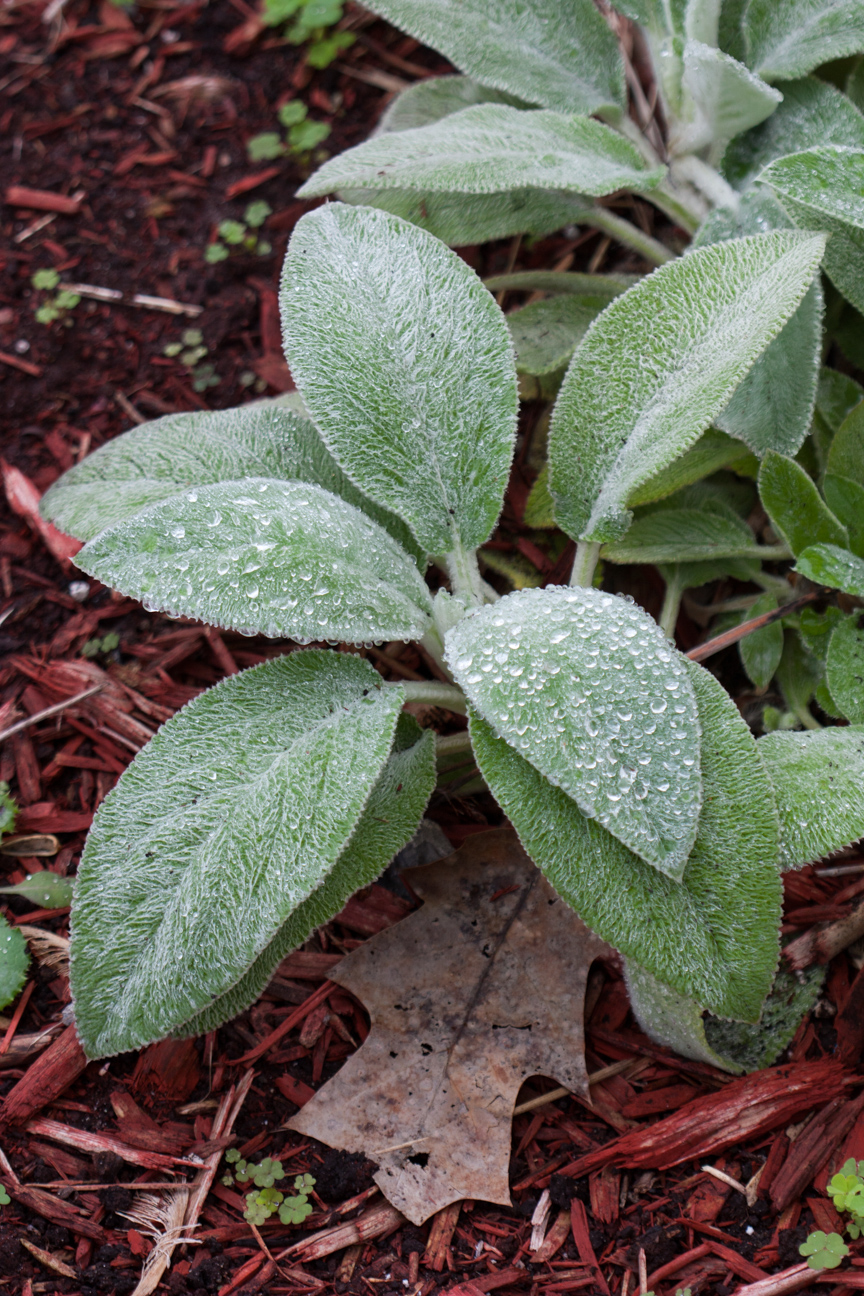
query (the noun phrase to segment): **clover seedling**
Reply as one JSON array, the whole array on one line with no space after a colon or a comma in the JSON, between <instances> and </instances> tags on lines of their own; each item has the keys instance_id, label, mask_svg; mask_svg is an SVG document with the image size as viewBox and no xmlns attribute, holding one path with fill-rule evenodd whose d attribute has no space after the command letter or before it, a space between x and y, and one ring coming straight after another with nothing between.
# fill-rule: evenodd
<instances>
[{"instance_id":1,"label":"clover seedling","mask_svg":"<svg viewBox=\"0 0 864 1296\"><path fill-rule=\"evenodd\" d=\"M343 0L265 0L264 19L268 26L278 26L292 18L293 22L286 29L286 38L293 44L309 43L306 52L306 62L314 68L326 68L338 55L354 43L355 38L352 32L333 30L343 17Z\"/></svg>"},{"instance_id":2,"label":"clover seedling","mask_svg":"<svg viewBox=\"0 0 864 1296\"><path fill-rule=\"evenodd\" d=\"M248 205L244 213L244 221L226 220L220 223L218 231L221 240L209 244L205 251L205 261L214 264L227 259L233 251L252 253L262 256L269 255L272 250L270 243L260 237L254 232L262 226L273 209L264 200L256 200Z\"/></svg>"},{"instance_id":3,"label":"clover seedling","mask_svg":"<svg viewBox=\"0 0 864 1296\"><path fill-rule=\"evenodd\" d=\"M53 297L45 297L34 313L37 322L47 324L60 320L71 327L72 321L68 315L80 302L80 295L62 287ZM47 293L58 287L60 280L59 273L53 269L43 269L35 272L31 277L32 286L41 292Z\"/></svg>"},{"instance_id":4,"label":"clover seedling","mask_svg":"<svg viewBox=\"0 0 864 1296\"><path fill-rule=\"evenodd\" d=\"M254 1183L259 1191L246 1195L247 1208L243 1216L255 1225L266 1222L277 1211L283 1224L300 1223L311 1214L313 1208L307 1197L317 1181L310 1175L306 1174L295 1177L294 1184L296 1195L288 1197L273 1185L285 1177L281 1161L266 1158L256 1166L241 1159L237 1149L231 1149L226 1154L226 1162L233 1167L233 1175L230 1171L222 1178L225 1185Z\"/></svg>"},{"instance_id":5,"label":"clover seedling","mask_svg":"<svg viewBox=\"0 0 864 1296\"><path fill-rule=\"evenodd\" d=\"M836 1268L849 1253L849 1248L843 1241L842 1237L837 1233L826 1234L820 1229L810 1234L806 1240L799 1247L799 1253L807 1258L808 1267L815 1270L832 1269Z\"/></svg>"},{"instance_id":6,"label":"clover seedling","mask_svg":"<svg viewBox=\"0 0 864 1296\"><path fill-rule=\"evenodd\" d=\"M181 341L166 344L163 348L163 354L169 358L177 357L189 371L192 382L193 390L200 392L219 385L221 381L212 362L201 363L208 354L208 349L203 343L203 335L199 329L188 329L183 332Z\"/></svg>"},{"instance_id":7,"label":"clover seedling","mask_svg":"<svg viewBox=\"0 0 864 1296\"><path fill-rule=\"evenodd\" d=\"M285 138L274 132L266 132L253 137L248 141L247 151L251 161L271 160L283 156L292 156L304 161L329 135L331 127L325 123L309 120L307 106L298 100L291 100L280 107L277 114L280 122L286 129Z\"/></svg>"}]
</instances>

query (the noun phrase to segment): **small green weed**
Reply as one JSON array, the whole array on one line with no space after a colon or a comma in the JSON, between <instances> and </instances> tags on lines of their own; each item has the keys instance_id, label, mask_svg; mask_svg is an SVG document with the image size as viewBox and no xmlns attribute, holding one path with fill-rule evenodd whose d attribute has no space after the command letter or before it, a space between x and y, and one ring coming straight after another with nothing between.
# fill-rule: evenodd
<instances>
[{"instance_id":1,"label":"small green weed","mask_svg":"<svg viewBox=\"0 0 864 1296\"><path fill-rule=\"evenodd\" d=\"M226 1152L225 1161L234 1168L223 1176L223 1183L227 1185L253 1183L257 1190L246 1195L247 1208L243 1215L249 1222L257 1225L267 1222L277 1211L282 1224L300 1224L312 1213L313 1208L308 1196L316 1182L313 1176L306 1174L296 1176L294 1180L295 1195L290 1197L274 1186L285 1177L281 1161L268 1158L256 1165L243 1160L236 1148Z\"/></svg>"},{"instance_id":2,"label":"small green weed","mask_svg":"<svg viewBox=\"0 0 864 1296\"><path fill-rule=\"evenodd\" d=\"M94 638L85 642L80 653L87 658L94 658L99 655L105 655L117 650L120 642L119 635L114 632L110 632L101 638Z\"/></svg>"},{"instance_id":3,"label":"small green weed","mask_svg":"<svg viewBox=\"0 0 864 1296\"><path fill-rule=\"evenodd\" d=\"M859 1238L864 1230L864 1161L857 1162L850 1158L830 1180L827 1191L837 1211L848 1213L851 1217L846 1231L853 1240ZM849 1254L849 1248L838 1233L826 1234L819 1230L812 1232L799 1248L800 1254L807 1257L808 1266L814 1270L837 1268L843 1258Z\"/></svg>"},{"instance_id":4,"label":"small green weed","mask_svg":"<svg viewBox=\"0 0 864 1296\"><path fill-rule=\"evenodd\" d=\"M305 60L314 68L326 68L342 52L354 43L355 37L350 32L332 30L343 16L343 0L265 0L264 19L268 26L279 26L293 19L291 25L285 29L285 38L291 43L296 45L308 43Z\"/></svg>"},{"instance_id":5,"label":"small green weed","mask_svg":"<svg viewBox=\"0 0 864 1296\"><path fill-rule=\"evenodd\" d=\"M200 393L222 382L211 362L202 362L209 350L203 343L203 335L199 329L187 329L182 333L180 342L168 343L163 348L163 353L166 357L173 358L177 357L190 372L193 390Z\"/></svg>"},{"instance_id":6,"label":"small green weed","mask_svg":"<svg viewBox=\"0 0 864 1296\"><path fill-rule=\"evenodd\" d=\"M288 156L305 159L329 136L331 127L325 123L309 120L307 106L299 100L290 100L279 108L277 115L286 132L284 138L276 132L266 132L253 137L247 143L247 152L251 161L263 161Z\"/></svg>"},{"instance_id":7,"label":"small green weed","mask_svg":"<svg viewBox=\"0 0 864 1296\"><path fill-rule=\"evenodd\" d=\"M18 812L18 805L10 793L9 784L4 781L0 781L0 835L9 833L13 830Z\"/></svg>"},{"instance_id":8,"label":"small green weed","mask_svg":"<svg viewBox=\"0 0 864 1296\"><path fill-rule=\"evenodd\" d=\"M68 315L80 302L80 295L62 288L53 297L45 297L34 312L36 321L43 324L48 324L61 320L69 326L72 322ZM60 277L56 269L44 268L35 272L31 277L31 284L38 292L49 293L59 286Z\"/></svg>"},{"instance_id":9,"label":"small green weed","mask_svg":"<svg viewBox=\"0 0 864 1296\"><path fill-rule=\"evenodd\" d=\"M839 1234L833 1233L827 1235L819 1229L810 1234L805 1242L798 1247L801 1255L807 1257L807 1263L809 1268L817 1270L836 1268L849 1253L849 1249Z\"/></svg>"},{"instance_id":10,"label":"small green weed","mask_svg":"<svg viewBox=\"0 0 864 1296\"><path fill-rule=\"evenodd\" d=\"M250 203L245 210L243 221L228 219L220 223L218 231L221 240L210 244L204 252L206 262L213 264L229 259L233 251L251 252L261 256L269 255L272 250L271 244L255 233L264 223L273 210L265 200L257 200Z\"/></svg>"},{"instance_id":11,"label":"small green weed","mask_svg":"<svg viewBox=\"0 0 864 1296\"><path fill-rule=\"evenodd\" d=\"M10 1204L11 1199L6 1189L0 1184L0 1205Z\"/></svg>"}]
</instances>

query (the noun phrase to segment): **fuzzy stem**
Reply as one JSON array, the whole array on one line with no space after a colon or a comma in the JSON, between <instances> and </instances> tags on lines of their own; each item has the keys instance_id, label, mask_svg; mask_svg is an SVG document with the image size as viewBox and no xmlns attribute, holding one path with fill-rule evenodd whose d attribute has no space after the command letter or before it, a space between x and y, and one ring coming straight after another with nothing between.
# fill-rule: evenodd
<instances>
[{"instance_id":1,"label":"fuzzy stem","mask_svg":"<svg viewBox=\"0 0 864 1296\"><path fill-rule=\"evenodd\" d=\"M625 219L616 215L607 208L596 205L577 212L574 217L575 223L589 225L602 231L623 245L634 250L652 265L659 266L675 258L675 254L658 241Z\"/></svg>"},{"instance_id":2,"label":"fuzzy stem","mask_svg":"<svg viewBox=\"0 0 864 1296\"><path fill-rule=\"evenodd\" d=\"M668 638L674 642L676 626L685 587L685 583L682 577L680 564L676 564L671 577L666 584L664 600L659 619L659 625Z\"/></svg>"},{"instance_id":3,"label":"fuzzy stem","mask_svg":"<svg viewBox=\"0 0 864 1296\"><path fill-rule=\"evenodd\" d=\"M690 197L682 190L671 184L668 178L653 190L647 191L641 196L665 214L681 228L691 234L696 231L707 213L703 205L697 206L697 196Z\"/></svg>"},{"instance_id":4,"label":"fuzzy stem","mask_svg":"<svg viewBox=\"0 0 864 1296\"><path fill-rule=\"evenodd\" d=\"M407 680L395 686L403 689L406 702L417 702L446 709L462 715L466 714L467 700L461 689L454 685L449 685L436 681L419 681Z\"/></svg>"},{"instance_id":5,"label":"fuzzy stem","mask_svg":"<svg viewBox=\"0 0 864 1296\"><path fill-rule=\"evenodd\" d=\"M737 212L741 197L714 168L693 154L684 154L673 163L672 173L675 178L680 177L691 184L706 197L713 207L725 207Z\"/></svg>"},{"instance_id":6,"label":"fuzzy stem","mask_svg":"<svg viewBox=\"0 0 864 1296\"><path fill-rule=\"evenodd\" d=\"M581 587L591 587L599 556L600 544L583 540L578 542L569 584Z\"/></svg>"},{"instance_id":7,"label":"fuzzy stem","mask_svg":"<svg viewBox=\"0 0 864 1296\"><path fill-rule=\"evenodd\" d=\"M462 597L470 606L481 606L485 602L482 579L479 569L476 550L463 548L458 536L453 549L445 556L445 560L453 594Z\"/></svg>"},{"instance_id":8,"label":"fuzzy stem","mask_svg":"<svg viewBox=\"0 0 864 1296\"><path fill-rule=\"evenodd\" d=\"M436 736L436 756L440 757L471 750L472 746L469 730L465 730L459 733L443 736Z\"/></svg>"}]
</instances>

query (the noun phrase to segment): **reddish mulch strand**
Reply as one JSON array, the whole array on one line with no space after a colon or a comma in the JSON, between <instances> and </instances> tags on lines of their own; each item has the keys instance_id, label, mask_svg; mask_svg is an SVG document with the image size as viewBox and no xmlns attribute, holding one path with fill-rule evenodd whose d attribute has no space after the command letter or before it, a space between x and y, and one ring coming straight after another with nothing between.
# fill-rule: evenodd
<instances>
[{"instance_id":1,"label":"reddish mulch strand","mask_svg":"<svg viewBox=\"0 0 864 1296\"><path fill-rule=\"evenodd\" d=\"M2 455L42 491L74 461L132 423L172 411L226 407L291 384L280 354L275 288L287 237L305 207L292 197L304 173L292 162L249 164L244 142L275 125L278 104L296 96L333 129L326 147L336 152L365 137L398 84L447 69L440 57L358 10L346 17L360 38L333 68L314 73L297 50L260 28L243 0L151 0L130 11L70 0L45 24L42 5L10 4L0 15L0 136L5 204L1 209L0 387L6 425ZM837 1222L825 1190L829 1169L864 1153L864 1119L859 1102L861 1033L857 960L845 952L833 960L818 1012L802 1025L783 1061L789 1069L742 1082L651 1045L634 1024L617 964L596 965L588 994L588 1070L624 1064L592 1089L594 1106L565 1098L514 1119L511 1210L465 1201L419 1228L384 1217L368 1163L287 1132L282 1125L368 1033L365 1009L340 988L262 1054L230 1142L246 1156L281 1156L289 1172L315 1175L315 1214L300 1227L265 1224L259 1233L274 1254L331 1225L362 1221L331 1255L304 1259L301 1248L274 1270L242 1216L243 1198L217 1178L201 1213L198 1246L178 1250L158 1292L258 1292L543 1293L636 1291L640 1249L654 1290L727 1293L799 1262L798 1244L814 1226L830 1231ZM62 964L33 960L24 1007L0 1059L0 1121L5 1121L0 1176L14 1199L0 1214L0 1287L11 1293L131 1293L151 1241L126 1218L136 1183L160 1181L165 1157L208 1156L216 1107L244 1072L230 1061L253 1049L323 986L333 962L411 907L383 886L373 886L287 961L255 1007L211 1035L87 1065L60 1016L69 994ZM0 772L24 808L20 827L60 838L52 869L73 874L91 815L147 735L204 687L293 645L223 633L153 615L92 582L82 603L69 592L76 570L62 566L4 501L0 531L0 730L102 682L101 691L2 744ZM540 403L527 405L509 499L492 547L535 567L545 582L564 580L571 556L558 532L527 533L520 516L542 454ZM482 275L535 266L632 272L646 268L594 231L534 242L507 241L462 253ZM838 862L861 869L827 877L812 866L786 878L786 930L797 935L848 913L864 892L863 857L851 850ZM37 324L31 275L54 267L62 281L160 297L203 309L188 316L84 298L67 324ZM268 201L270 254L207 264L202 255L220 220L240 217L251 197ZM429 811L455 844L502 819L490 797L460 798L437 794ZM205 387L163 348L192 326L201 330L213 381ZM369 656L387 678L430 672L415 648L394 644ZM652 570L615 570L614 581L655 613L662 593ZM9 898L5 916L65 936L69 917ZM732 648L711 660L746 715L755 704ZM644 202L627 199L631 217L669 241L685 241ZM120 647L89 660L80 653L85 642L113 630ZM46 860L2 856L0 865L11 883ZM532 1214L548 1205L548 1230L540 1252L529 1250ZM678 624L679 645L689 650L704 633L685 611ZM702 1153L693 1143L693 1102L715 1142ZM736 1137L745 1109L761 1102L762 1121ZM701 1169L705 1163L751 1189L749 1197ZM555 1084L539 1077L525 1088L523 1101ZM440 729L458 722L433 711L426 719ZM49 1048L31 1039L50 1027ZM796 1106L787 1094L810 1084Z\"/></svg>"}]
</instances>

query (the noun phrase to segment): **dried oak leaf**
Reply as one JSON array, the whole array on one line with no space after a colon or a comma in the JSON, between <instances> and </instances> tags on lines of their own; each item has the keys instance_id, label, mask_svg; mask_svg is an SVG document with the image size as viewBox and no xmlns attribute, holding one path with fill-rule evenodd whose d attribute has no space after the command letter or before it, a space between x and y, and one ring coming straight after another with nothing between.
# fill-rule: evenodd
<instances>
[{"instance_id":1,"label":"dried oak leaf","mask_svg":"<svg viewBox=\"0 0 864 1296\"><path fill-rule=\"evenodd\" d=\"M508 1172L512 1114L518 1090L526 1077L542 1073L587 1096L583 1022L585 985L592 961L610 951L561 900L531 862L510 830L495 830L472 837L453 855L403 875L425 905L351 954L328 974L359 997L370 1011L373 1026L364 1044L290 1122L292 1128L334 1147L364 1154L379 1166L375 1179L385 1196L416 1225L455 1200L471 1197L509 1206Z\"/></svg>"}]
</instances>

